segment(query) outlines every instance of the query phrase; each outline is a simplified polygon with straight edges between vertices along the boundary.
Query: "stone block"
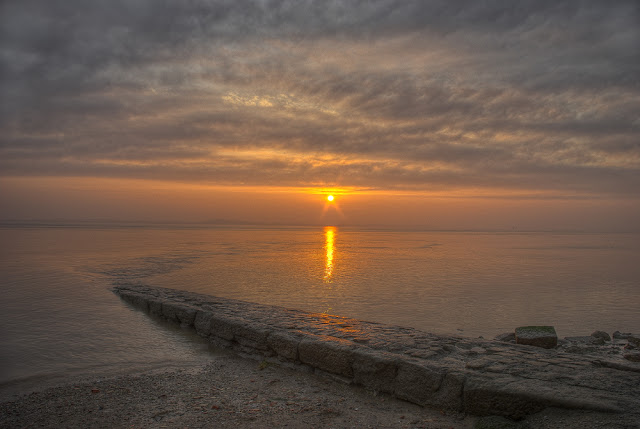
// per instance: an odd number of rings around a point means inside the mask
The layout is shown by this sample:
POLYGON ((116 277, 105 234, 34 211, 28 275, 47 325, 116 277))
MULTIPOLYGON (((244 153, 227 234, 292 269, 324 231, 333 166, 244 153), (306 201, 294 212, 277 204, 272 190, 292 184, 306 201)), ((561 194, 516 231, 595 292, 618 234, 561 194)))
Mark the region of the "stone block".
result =
POLYGON ((148 301, 148 309, 149 313, 155 315, 160 316, 164 315, 162 313, 162 303, 163 303, 162 299, 155 297, 149 297, 147 301, 148 301))
POLYGON ((275 352, 278 356, 287 360, 296 361, 298 360, 298 347, 300 340, 299 338, 286 332, 273 331, 268 337, 267 340, 268 347, 275 352))
POLYGON ((174 302, 167 301, 162 304, 162 312, 163 316, 169 320, 174 321, 186 326, 190 326, 193 325, 196 314, 196 309, 188 305, 174 302))
POLYGON ((137 293, 127 291, 120 294, 120 297, 126 302, 127 302, 136 308, 140 309, 146 312, 150 311, 149 310, 148 304, 147 300, 145 296, 137 293))
POLYGON ((219 338, 230 341, 234 339, 234 334, 237 329, 242 327, 243 321, 241 320, 228 317, 224 316, 215 316, 211 319, 209 331, 211 336, 219 337, 219 338))
POLYGON ((405 360, 398 363, 398 369, 396 378, 394 384, 394 393, 398 398, 422 405, 428 405, 433 399, 434 393, 439 389, 443 381, 444 375, 439 368, 430 367, 424 362, 405 360))
POLYGON ((510 377, 496 377, 490 378, 472 377, 465 383, 463 395, 464 406, 465 412, 479 416, 498 415, 519 419, 527 415, 541 411, 549 405, 547 401, 542 401, 534 395, 528 395, 514 386, 514 379, 510 377))
POLYGON ((194 327, 199 336, 208 337, 211 332, 211 321, 213 317, 213 313, 209 311, 197 311, 194 321, 194 327))
POLYGON ((527 326, 515 328, 516 344, 530 345, 547 349, 554 348, 557 344, 558 339, 554 326, 527 326))
POLYGON ((354 355, 353 351, 356 346, 349 341, 333 337, 316 335, 310 334, 300 342, 298 348, 299 358, 301 362, 328 372, 350 378, 353 377, 353 373, 352 364, 354 359, 354 355))
POLYGON ((397 369, 397 356, 392 354, 380 351, 376 351, 363 347, 354 350, 353 357, 354 357, 353 364, 354 382, 365 387, 376 391, 388 393, 393 393, 394 389, 394 385, 397 369))
POLYGON ((246 347, 262 351, 266 351, 269 350, 267 339, 269 335, 269 328, 266 326, 259 323, 253 323, 249 321, 244 321, 244 323, 235 324, 233 331, 234 340, 246 347))
POLYGON ((463 411, 463 391, 466 377, 463 372, 449 370, 448 368, 439 368, 435 367, 434 370, 439 371, 444 374, 441 383, 437 390, 426 397, 422 405, 440 409, 458 412, 463 411))
POLYGON ((580 409, 604 412, 619 412, 620 410, 614 401, 609 401, 592 391, 584 390, 576 391, 576 386, 565 384, 549 383, 548 381, 531 379, 525 380, 506 375, 496 376, 489 377, 468 377, 465 383, 463 396, 465 412, 479 416, 494 415, 501 415, 515 419, 519 419, 527 415, 536 413, 546 408, 551 407, 570 409, 580 409))

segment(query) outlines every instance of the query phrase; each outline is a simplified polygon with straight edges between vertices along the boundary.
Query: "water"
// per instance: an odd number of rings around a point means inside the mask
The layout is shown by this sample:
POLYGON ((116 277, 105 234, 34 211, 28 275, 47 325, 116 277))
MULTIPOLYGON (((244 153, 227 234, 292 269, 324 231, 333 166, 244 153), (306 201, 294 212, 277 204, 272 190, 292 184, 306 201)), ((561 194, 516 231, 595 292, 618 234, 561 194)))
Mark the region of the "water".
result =
POLYGON ((206 343, 186 330, 161 323, 127 306, 109 290, 113 282, 125 280, 305 310, 413 327, 431 332, 490 337, 526 324, 554 324, 560 336, 587 335, 595 330, 640 332, 640 235, 634 234, 501 233, 372 231, 329 228, 124 228, 17 227, 0 229, 0 293, 0 393, 14 392, 75 376, 99 375, 176 365, 197 365, 212 357, 206 343))

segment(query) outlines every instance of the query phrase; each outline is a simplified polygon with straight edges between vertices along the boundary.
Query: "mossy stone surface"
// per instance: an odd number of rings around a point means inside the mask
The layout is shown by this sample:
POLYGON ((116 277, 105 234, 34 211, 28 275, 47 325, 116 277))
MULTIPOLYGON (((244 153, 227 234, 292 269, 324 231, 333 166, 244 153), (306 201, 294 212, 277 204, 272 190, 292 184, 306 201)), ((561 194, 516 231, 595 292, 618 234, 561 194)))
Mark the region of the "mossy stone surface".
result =
POLYGON ((516 328, 515 333, 516 339, 516 343, 526 345, 530 345, 545 348, 554 348, 557 344, 557 335, 554 326, 525 326, 516 328))
POLYGON ((551 326, 525 326, 516 328, 516 335, 534 334, 536 335, 545 334, 556 335, 555 327, 551 326))

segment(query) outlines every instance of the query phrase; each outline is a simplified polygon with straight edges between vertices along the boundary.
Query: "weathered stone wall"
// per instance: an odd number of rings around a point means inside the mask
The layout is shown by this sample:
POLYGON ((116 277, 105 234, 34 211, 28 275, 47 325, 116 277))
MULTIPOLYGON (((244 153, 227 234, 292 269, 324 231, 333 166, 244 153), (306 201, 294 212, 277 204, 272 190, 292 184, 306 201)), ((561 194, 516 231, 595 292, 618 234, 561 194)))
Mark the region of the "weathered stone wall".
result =
POLYGON ((479 415, 501 415, 517 418, 551 407, 594 410, 614 412, 640 410, 640 363, 626 361, 616 354, 598 353, 580 355, 494 341, 435 335, 404 327, 392 326, 323 314, 316 314, 175 290, 134 285, 118 285, 114 290, 125 301, 140 309, 195 329, 199 335, 209 338, 212 343, 268 360, 274 360, 302 369, 312 370, 348 383, 353 383, 421 405, 479 415))

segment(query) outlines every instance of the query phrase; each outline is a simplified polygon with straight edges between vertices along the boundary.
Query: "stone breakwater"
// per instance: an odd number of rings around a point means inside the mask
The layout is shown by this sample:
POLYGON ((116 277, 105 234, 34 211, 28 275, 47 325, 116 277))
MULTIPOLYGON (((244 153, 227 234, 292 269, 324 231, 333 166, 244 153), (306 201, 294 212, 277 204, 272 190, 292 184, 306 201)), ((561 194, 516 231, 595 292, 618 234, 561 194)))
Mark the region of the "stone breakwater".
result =
POLYGON ((625 360, 613 348, 609 351, 603 349, 579 354, 489 340, 436 335, 409 328, 369 322, 324 314, 317 314, 176 290, 135 285, 119 285, 113 289, 123 300, 144 311, 193 328, 216 345, 233 349, 241 353, 311 371, 424 406, 478 415, 500 415, 517 419, 550 407, 608 412, 640 413, 640 363, 625 360))

